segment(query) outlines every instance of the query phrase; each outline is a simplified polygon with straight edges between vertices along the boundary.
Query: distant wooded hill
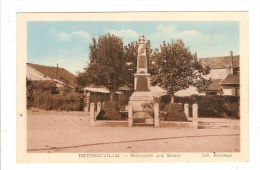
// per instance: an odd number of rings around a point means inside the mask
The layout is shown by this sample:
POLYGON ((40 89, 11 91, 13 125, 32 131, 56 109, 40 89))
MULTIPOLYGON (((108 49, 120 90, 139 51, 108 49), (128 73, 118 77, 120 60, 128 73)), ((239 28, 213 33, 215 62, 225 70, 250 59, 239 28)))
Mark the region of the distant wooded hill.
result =
POLYGON ((77 87, 76 78, 76 76, 65 69, 63 68, 58 67, 58 73, 57 71, 57 67, 54 67, 41 65, 29 63, 26 63, 30 66, 36 70, 52 79, 56 79, 61 81, 72 86, 77 87), (57 73, 57 77, 56 76, 56 71, 57 73))

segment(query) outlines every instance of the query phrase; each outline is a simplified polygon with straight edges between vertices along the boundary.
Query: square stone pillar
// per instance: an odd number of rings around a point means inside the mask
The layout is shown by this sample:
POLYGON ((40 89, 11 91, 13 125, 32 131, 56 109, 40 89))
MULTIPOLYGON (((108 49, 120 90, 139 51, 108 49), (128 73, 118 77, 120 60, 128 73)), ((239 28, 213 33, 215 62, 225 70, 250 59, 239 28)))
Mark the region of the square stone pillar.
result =
POLYGON ((97 105, 97 111, 95 117, 95 121, 96 119, 96 118, 101 110, 101 102, 98 102, 97 105))
POLYGON ((94 113, 95 104, 94 103, 90 103, 90 126, 93 126, 95 121, 95 111, 94 113))
POLYGON ((156 103, 154 105, 154 125, 155 127, 159 127, 159 105, 160 104, 156 103))
POLYGON ((187 118, 189 118, 189 104, 185 103, 184 106, 184 112, 187 118))
POLYGON ((128 126, 131 127, 133 126, 133 106, 134 105, 130 104, 128 106, 128 126))
POLYGON ((84 111, 87 112, 89 111, 89 103, 90 99, 90 95, 89 91, 86 95, 85 102, 85 106, 84 111))
POLYGON ((196 128, 198 128, 198 104, 193 104, 192 107, 193 121, 195 129, 196 128))

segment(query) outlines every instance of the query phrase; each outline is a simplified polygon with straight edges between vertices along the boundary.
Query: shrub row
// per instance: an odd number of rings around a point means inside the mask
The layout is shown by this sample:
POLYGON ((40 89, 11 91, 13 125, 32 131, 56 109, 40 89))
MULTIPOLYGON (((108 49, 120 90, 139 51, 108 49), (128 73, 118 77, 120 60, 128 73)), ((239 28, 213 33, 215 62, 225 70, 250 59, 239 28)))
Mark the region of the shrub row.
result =
POLYGON ((182 104, 174 103, 169 103, 164 107, 163 111, 160 112, 161 117, 165 116, 163 120, 170 121, 187 122, 188 120, 184 112, 183 106, 182 104))
POLYGON ((121 118, 120 114, 119 113, 119 106, 117 102, 105 102, 104 108, 102 108, 102 110, 98 113, 97 120, 120 120, 121 118))
MULTIPOLYGON (((175 102, 178 103, 187 103, 191 106, 190 107, 189 113, 192 113, 192 104, 197 103, 198 105, 198 111, 199 117, 223 118, 240 118, 240 108, 239 110, 240 103, 240 99, 239 97, 231 96, 207 96, 191 95, 193 96, 185 97, 175 97, 175 102)), ((170 98, 169 96, 165 96, 161 98, 160 102, 160 106, 163 108, 166 104, 170 102, 170 98)))
MULTIPOLYGON (((95 93, 91 93, 90 98, 90 102, 95 102, 93 103, 102 102, 110 102, 110 94, 95 93)), ((128 103, 129 96, 125 94, 114 94, 113 100, 116 102, 118 102, 118 105, 123 106, 127 105, 128 103)))
POLYGON ((55 83, 51 81, 27 81, 27 108, 31 107, 35 107, 46 110, 54 110, 75 111, 83 111, 85 106, 84 97, 82 94, 66 93, 60 93, 58 89, 57 88, 55 83))

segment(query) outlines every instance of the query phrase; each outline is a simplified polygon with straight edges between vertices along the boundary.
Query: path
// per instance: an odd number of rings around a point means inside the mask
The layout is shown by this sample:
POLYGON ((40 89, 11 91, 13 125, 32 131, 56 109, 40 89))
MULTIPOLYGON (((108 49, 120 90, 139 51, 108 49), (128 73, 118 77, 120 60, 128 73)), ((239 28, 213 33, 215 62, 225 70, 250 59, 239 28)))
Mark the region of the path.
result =
POLYGON ((239 151, 240 139, 239 141, 240 135, 239 120, 225 119, 199 119, 199 129, 182 128, 184 129, 170 128, 136 127, 88 127, 89 121, 87 116, 79 112, 71 112, 67 113, 61 112, 49 112, 43 111, 32 113, 34 112, 29 111, 28 118, 28 151, 31 152, 111 152, 228 152, 239 151))

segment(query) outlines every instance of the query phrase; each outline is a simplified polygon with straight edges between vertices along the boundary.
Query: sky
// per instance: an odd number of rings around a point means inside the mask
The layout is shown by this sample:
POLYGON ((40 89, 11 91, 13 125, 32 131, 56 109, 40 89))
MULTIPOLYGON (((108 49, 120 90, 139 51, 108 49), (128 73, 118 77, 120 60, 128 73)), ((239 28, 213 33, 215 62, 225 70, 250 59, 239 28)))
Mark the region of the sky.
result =
POLYGON ((27 62, 37 64, 49 66, 54 66, 58 65, 76 75, 77 71, 83 71, 83 69, 87 64, 89 52, 89 46, 92 42, 92 38, 97 38, 101 35, 108 33, 116 35, 122 38, 125 45, 130 42, 137 41, 139 35, 145 35, 146 39, 151 40, 152 49, 159 48, 163 41, 170 42, 176 39, 182 39, 186 46, 190 48, 191 52, 196 52, 199 58, 225 56, 229 55, 231 50, 235 55, 239 55, 240 50, 239 43, 239 23, 230 21, 226 22, 218 21, 211 22, 205 21, 201 22, 197 21, 187 22, 164 22, 146 21, 134 22, 112 21, 60 22, 32 21, 34 22, 28 22, 27 33, 28 38, 27 43, 27 62))

